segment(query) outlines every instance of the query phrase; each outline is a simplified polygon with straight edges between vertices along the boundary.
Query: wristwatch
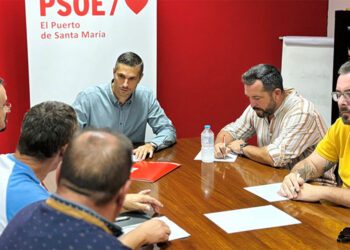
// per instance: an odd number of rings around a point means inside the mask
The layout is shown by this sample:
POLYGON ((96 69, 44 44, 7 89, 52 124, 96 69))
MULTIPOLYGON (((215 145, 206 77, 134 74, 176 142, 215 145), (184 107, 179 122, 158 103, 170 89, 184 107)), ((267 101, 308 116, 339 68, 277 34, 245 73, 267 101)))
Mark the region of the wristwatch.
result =
POLYGON ((244 153, 243 148, 249 145, 246 141, 245 143, 240 144, 240 153, 238 154, 243 155, 244 155, 244 153))

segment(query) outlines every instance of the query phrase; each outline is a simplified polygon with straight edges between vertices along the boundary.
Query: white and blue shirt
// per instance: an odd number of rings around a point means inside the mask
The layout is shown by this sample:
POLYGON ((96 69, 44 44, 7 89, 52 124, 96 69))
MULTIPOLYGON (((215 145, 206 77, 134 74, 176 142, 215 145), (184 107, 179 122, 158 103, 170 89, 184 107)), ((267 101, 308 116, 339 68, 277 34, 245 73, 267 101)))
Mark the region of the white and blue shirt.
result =
POLYGON ((20 210, 28 205, 38 201, 47 199, 50 194, 42 185, 39 179, 35 175, 31 168, 18 160, 11 154, 0 155, 0 236, 8 223, 20 210))

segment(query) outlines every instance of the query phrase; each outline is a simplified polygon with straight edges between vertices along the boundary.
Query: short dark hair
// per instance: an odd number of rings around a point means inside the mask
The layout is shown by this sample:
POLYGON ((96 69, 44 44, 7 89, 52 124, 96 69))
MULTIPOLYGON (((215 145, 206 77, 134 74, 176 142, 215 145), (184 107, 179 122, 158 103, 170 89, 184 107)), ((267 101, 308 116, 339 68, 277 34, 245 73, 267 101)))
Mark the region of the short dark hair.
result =
POLYGON ((78 127, 77 118, 75 111, 70 105, 61 102, 53 101, 46 101, 48 102, 43 102, 32 107, 25 115, 22 123, 21 132, 17 148, 21 154, 22 154, 34 157, 39 160, 44 160, 51 157, 58 152, 64 146, 69 143, 75 131, 78 127))
POLYGON ((140 76, 142 76, 143 72, 144 65, 142 60, 140 56, 133 52, 125 52, 119 56, 115 65, 115 68, 119 67, 118 66, 118 64, 124 64, 128 66, 133 67, 140 66, 140 76))
POLYGON ((242 79, 243 83, 247 85, 251 85, 257 80, 258 80, 262 81, 263 85, 265 91, 270 92, 278 88, 284 91, 283 86, 283 80, 281 75, 278 69, 271 65, 265 64, 259 64, 254 66, 247 71, 242 75, 242 79))
POLYGON ((343 64, 341 66, 338 71, 338 74, 341 75, 347 74, 350 73, 350 61, 348 61, 343 64))
POLYGON ((66 187, 73 191, 87 196, 94 201, 96 205, 104 204, 111 200, 129 178, 132 161, 132 145, 130 141, 126 136, 111 131, 107 129, 91 129, 91 128, 77 133, 69 145, 63 157, 58 185, 66 187))

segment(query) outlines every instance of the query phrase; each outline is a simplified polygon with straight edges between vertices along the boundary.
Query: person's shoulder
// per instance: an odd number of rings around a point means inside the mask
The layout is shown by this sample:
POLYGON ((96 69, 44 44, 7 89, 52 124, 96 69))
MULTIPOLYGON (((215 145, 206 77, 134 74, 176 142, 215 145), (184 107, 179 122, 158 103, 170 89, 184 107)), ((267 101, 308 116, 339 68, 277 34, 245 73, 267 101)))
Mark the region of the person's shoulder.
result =
POLYGON ((90 100, 88 101, 93 101, 97 100, 101 98, 106 98, 104 97, 108 96, 108 92, 109 84, 101 84, 103 85, 99 85, 91 86, 80 92, 77 97, 73 106, 75 106, 74 104, 77 102, 85 101, 90 100))
POLYGON ((344 123, 341 117, 340 117, 332 124, 331 128, 337 131, 343 131, 350 132, 350 125, 344 124, 344 123))
POLYGON ((82 244, 88 246, 93 241, 95 246, 99 249, 130 249, 125 247, 122 243, 113 236, 107 233, 99 227, 84 220, 80 220, 77 218, 71 217, 67 215, 63 214, 62 215, 65 221, 71 221, 65 227, 69 227, 74 224, 75 230, 77 237, 82 244))
POLYGON ((8 171, 10 166, 14 166, 15 165, 15 161, 9 156, 12 154, 1 154, 0 157, 0 165, 6 166, 6 171, 7 169, 8 171))
POLYGON ((149 88, 143 85, 138 85, 136 89, 136 92, 140 93, 153 94, 153 91, 149 88))
POLYGON ((87 95, 91 95, 98 94, 102 92, 105 92, 108 88, 109 84, 101 84, 103 85, 98 85, 90 86, 85 89, 82 91, 80 92, 85 94, 87 95))
POLYGON ((313 114, 318 112, 313 102, 299 94, 295 89, 285 89, 286 93, 288 94, 286 102, 286 108, 292 112, 297 112, 313 114))
POLYGON ((37 200, 24 206, 23 208, 18 211, 11 220, 10 224, 14 224, 15 225, 19 223, 21 223, 28 222, 33 215, 37 213, 38 213, 38 209, 42 208, 44 206, 45 200, 37 200))
POLYGON ((29 204, 23 208, 23 209, 19 211, 18 215, 21 216, 19 215, 23 214, 21 215, 29 213, 31 214, 35 212, 40 206, 41 208, 45 206, 45 201, 47 200, 37 200, 39 201, 34 201, 34 202, 29 204))
POLYGON ((142 100, 142 102, 153 102, 155 98, 156 99, 155 95, 156 96, 150 88, 140 85, 138 85, 134 93, 135 95, 135 99, 138 100, 142 100))

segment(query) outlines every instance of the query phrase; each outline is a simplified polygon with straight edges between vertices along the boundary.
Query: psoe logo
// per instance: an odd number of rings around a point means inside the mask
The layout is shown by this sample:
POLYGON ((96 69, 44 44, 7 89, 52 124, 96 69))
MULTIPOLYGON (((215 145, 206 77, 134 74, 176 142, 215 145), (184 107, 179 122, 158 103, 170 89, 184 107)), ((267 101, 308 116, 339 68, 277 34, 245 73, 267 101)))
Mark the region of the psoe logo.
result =
MULTIPOLYGON (((56 12, 59 16, 69 16, 73 13, 79 16, 85 16, 90 14, 94 16, 103 16, 108 15, 113 16, 115 13, 118 1, 119 0, 40 0, 40 16, 47 16, 48 11, 52 11, 56 12), (109 5, 111 1, 113 1, 112 6, 107 8, 103 3, 108 1, 109 5)), ((128 7, 137 15, 142 9, 144 9, 148 2, 148 0, 125 0, 128 7)))

